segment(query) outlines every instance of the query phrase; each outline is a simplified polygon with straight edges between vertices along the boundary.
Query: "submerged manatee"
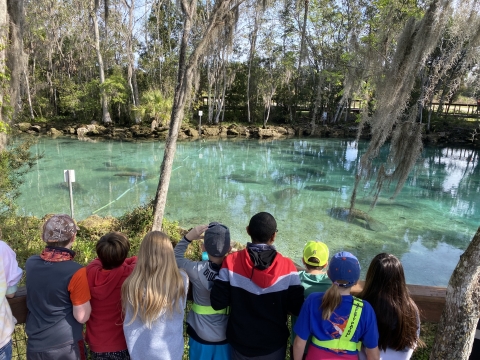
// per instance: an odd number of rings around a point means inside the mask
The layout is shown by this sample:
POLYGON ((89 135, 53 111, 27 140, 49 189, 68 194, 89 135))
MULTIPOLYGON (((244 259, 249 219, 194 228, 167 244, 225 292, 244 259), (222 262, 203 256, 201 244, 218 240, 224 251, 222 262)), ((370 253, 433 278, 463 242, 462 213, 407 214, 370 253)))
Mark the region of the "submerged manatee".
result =
POLYGON ((225 179, 233 182, 244 183, 248 183, 259 184, 261 183, 257 181, 252 178, 252 176, 240 174, 231 174, 219 178, 221 179, 225 179))
POLYGON ((293 197, 298 195, 299 194, 299 190, 295 188, 290 187, 288 188, 287 188, 280 190, 274 192, 273 195, 277 200, 283 200, 290 199, 293 197))
POLYGON ((339 188, 327 185, 309 185, 304 187, 305 190, 318 191, 339 191, 339 188))
POLYGON ((144 177, 144 175, 140 172, 120 172, 122 173, 118 173, 114 174, 114 176, 129 177, 144 177))
POLYGON ((363 211, 358 209, 354 209, 350 212, 350 208, 342 207, 336 207, 328 210, 328 214, 334 218, 348 222, 353 223, 366 228, 373 231, 383 231, 388 230, 388 227, 384 224, 374 219, 370 215, 363 211), (363 222, 357 221, 362 220, 363 222))
MULTIPOLYGON (((407 208, 411 208, 411 206, 396 202, 392 200, 386 199, 378 199, 375 205, 375 207, 379 206, 384 207, 396 207, 407 208)), ((358 199, 357 198, 356 203, 364 205, 368 205, 371 206, 372 202, 372 200, 366 199, 358 199)))

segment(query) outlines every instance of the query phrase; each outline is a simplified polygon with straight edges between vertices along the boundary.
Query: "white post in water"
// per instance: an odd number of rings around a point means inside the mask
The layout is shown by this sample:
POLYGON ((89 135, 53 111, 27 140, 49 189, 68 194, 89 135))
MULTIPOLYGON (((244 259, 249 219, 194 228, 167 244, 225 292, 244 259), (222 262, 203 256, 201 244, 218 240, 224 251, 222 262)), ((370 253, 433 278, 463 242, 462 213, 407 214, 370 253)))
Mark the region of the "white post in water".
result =
POLYGON ((203 114, 203 111, 201 110, 198 111, 199 119, 199 123, 198 128, 199 136, 201 136, 201 118, 203 114))
POLYGON ((71 214, 72 220, 74 217, 74 211, 73 198, 72 183, 75 182, 75 171, 73 170, 64 170, 64 181, 67 182, 68 182, 70 199, 70 204, 71 214))

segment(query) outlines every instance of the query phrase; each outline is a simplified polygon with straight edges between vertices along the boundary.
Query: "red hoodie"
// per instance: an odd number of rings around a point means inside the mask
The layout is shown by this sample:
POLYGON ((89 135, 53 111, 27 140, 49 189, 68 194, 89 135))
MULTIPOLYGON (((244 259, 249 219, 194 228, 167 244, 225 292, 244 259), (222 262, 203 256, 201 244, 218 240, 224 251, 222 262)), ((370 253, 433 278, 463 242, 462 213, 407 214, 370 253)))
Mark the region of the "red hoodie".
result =
POLYGON ((91 351, 99 353, 108 352, 115 352, 127 349, 127 346, 123 331, 123 321, 121 299, 121 288, 123 283, 132 272, 138 258, 134 256, 130 258, 127 258, 121 266, 110 270, 103 270, 101 261, 97 258, 88 265, 86 269, 88 282, 91 294, 91 314, 86 326, 86 340, 90 347, 91 351))

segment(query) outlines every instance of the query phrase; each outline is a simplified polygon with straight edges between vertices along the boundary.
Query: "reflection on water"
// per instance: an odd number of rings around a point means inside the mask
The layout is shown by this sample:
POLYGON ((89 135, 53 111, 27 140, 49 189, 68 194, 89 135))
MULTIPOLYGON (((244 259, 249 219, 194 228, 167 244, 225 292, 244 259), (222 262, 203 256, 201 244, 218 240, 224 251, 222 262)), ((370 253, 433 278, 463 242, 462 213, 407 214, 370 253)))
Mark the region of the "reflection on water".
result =
MULTIPOLYGON (((279 141, 227 140, 184 142, 178 144, 166 209, 166 217, 187 227, 218 220, 230 227, 233 239, 247 242, 245 227, 253 214, 260 211, 269 211, 277 218, 279 230, 276 245, 281 252, 299 261, 303 245, 310 239, 325 241, 332 251, 345 250, 355 253, 361 260, 364 275, 371 258, 379 252, 391 252, 401 258, 405 265, 408 282, 432 285, 446 285, 454 267, 479 225, 480 177, 478 154, 471 150, 426 148, 403 189, 395 200, 388 200, 395 187, 387 188, 374 210, 370 209, 372 183, 363 184, 359 192, 357 206, 359 211, 351 222, 332 214, 332 209, 348 208, 357 161, 365 149, 365 143, 361 143, 358 150, 354 142, 335 139, 292 139, 279 141)), ((74 186, 75 218, 82 219, 92 214, 117 216, 151 199, 156 190, 164 143, 156 142, 120 142, 108 141, 89 143, 73 140, 41 138, 32 150, 45 156, 28 175, 19 202, 22 213, 41 217, 47 213, 70 213, 68 189, 63 182, 63 169, 75 169, 77 181, 74 186)))

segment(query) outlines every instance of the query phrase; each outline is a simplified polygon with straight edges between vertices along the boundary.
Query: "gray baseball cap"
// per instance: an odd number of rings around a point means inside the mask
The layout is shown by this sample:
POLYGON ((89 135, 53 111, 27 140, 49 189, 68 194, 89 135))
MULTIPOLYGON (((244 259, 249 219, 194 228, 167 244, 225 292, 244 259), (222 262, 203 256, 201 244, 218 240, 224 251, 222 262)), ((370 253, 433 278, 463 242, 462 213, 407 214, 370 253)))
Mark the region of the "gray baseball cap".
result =
POLYGON ((230 234, 229 229, 225 226, 217 222, 211 222, 205 232, 204 237, 204 244, 206 252, 210 255, 216 257, 223 257, 230 249, 230 234))

